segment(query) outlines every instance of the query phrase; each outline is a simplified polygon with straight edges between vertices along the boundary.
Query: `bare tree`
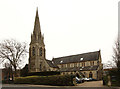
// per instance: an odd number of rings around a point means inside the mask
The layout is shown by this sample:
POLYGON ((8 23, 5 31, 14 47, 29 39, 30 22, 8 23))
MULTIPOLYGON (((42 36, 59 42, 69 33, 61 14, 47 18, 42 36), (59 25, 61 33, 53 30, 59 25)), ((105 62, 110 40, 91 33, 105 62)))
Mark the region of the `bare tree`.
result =
POLYGON ((107 61, 107 63, 103 63, 103 69, 111 68, 115 68, 116 66, 115 62, 113 61, 107 61))
POLYGON ((119 38, 117 38, 117 40, 115 42, 115 47, 113 49, 114 54, 113 54, 112 58, 113 56, 113 60, 118 70, 120 70, 120 49, 119 38))
POLYGON ((0 56, 1 62, 4 62, 5 60, 9 61, 9 62, 12 66, 15 72, 15 77, 16 75, 17 68, 19 67, 19 66, 22 60, 22 58, 24 58, 27 52, 26 45, 26 43, 21 43, 15 40, 11 39, 12 40, 4 40, 4 41, 0 43, 0 56))

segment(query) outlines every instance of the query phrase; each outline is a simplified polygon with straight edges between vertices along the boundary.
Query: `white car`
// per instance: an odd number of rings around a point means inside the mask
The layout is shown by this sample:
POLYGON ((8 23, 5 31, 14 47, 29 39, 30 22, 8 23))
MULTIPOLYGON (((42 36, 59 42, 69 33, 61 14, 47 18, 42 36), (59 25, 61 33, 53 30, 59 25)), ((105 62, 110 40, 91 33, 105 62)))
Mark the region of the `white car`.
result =
POLYGON ((83 78, 84 81, 90 81, 92 79, 90 78, 83 78))
POLYGON ((84 78, 85 81, 89 81, 89 78, 84 78))
POLYGON ((76 78, 76 82, 79 83, 83 83, 85 81, 81 78, 75 77, 76 78))

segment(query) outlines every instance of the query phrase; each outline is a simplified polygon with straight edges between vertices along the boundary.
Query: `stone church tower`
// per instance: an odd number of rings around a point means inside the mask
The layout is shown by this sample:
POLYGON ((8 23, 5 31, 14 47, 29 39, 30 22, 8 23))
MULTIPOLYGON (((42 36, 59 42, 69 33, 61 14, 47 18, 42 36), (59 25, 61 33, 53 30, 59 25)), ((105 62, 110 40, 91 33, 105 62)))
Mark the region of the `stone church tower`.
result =
POLYGON ((31 35, 31 39, 29 51, 29 72, 37 72, 46 71, 50 68, 49 67, 46 60, 45 53, 45 49, 44 38, 42 34, 41 33, 40 23, 39 20, 38 10, 37 8, 36 14, 34 26, 34 30, 32 34, 31 35))

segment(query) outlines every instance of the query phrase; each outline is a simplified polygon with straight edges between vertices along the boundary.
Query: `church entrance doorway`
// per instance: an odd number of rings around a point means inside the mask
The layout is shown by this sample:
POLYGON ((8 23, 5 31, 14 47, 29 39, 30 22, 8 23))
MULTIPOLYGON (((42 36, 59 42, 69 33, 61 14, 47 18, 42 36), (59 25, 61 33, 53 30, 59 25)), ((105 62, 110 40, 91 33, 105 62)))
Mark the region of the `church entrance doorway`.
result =
POLYGON ((92 72, 89 73, 89 78, 92 78, 93 76, 92 72))

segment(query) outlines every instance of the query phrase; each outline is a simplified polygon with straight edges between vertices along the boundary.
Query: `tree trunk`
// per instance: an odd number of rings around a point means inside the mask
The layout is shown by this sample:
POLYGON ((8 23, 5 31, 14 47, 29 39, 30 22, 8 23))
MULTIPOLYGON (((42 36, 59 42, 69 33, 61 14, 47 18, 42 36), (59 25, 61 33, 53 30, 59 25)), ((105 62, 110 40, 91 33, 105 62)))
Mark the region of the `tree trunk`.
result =
POLYGON ((14 67, 14 71, 15 69, 14 76, 15 77, 17 77, 17 70, 15 65, 14 67))

